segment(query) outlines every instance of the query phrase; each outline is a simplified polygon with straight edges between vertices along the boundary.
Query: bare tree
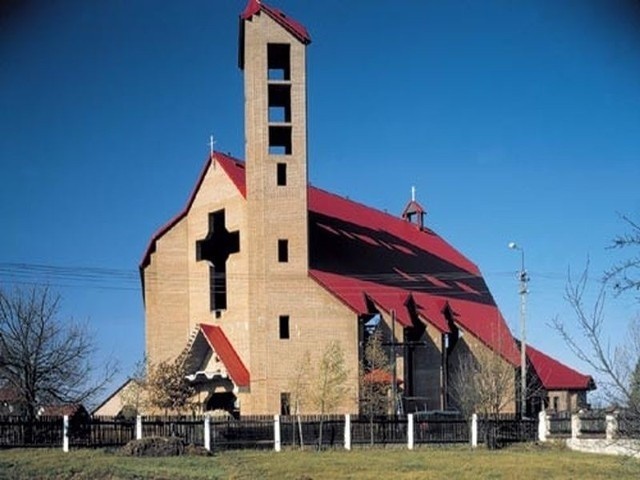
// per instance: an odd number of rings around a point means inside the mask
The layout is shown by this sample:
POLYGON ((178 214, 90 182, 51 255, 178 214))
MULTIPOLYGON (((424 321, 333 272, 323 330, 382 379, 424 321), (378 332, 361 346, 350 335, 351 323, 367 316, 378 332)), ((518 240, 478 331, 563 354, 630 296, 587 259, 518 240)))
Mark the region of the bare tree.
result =
POLYGON ((566 298, 575 313, 579 334, 578 338, 570 332, 564 323, 557 318, 553 320, 553 326, 576 356, 590 366, 599 377, 600 386, 611 403, 625 408, 630 415, 637 418, 640 428, 640 404, 637 397, 634 393, 637 389, 637 370, 640 359, 640 320, 637 316, 630 322, 624 342, 612 348, 604 332, 605 324, 606 283, 602 284, 595 300, 591 306, 587 306, 584 299, 588 284, 588 266, 576 280, 570 274, 566 290, 566 298))
POLYGON ((363 358, 360 368, 359 380, 360 392, 360 411, 369 418, 370 442, 372 446, 374 442, 373 424, 375 415, 387 415, 390 409, 391 371, 391 365, 382 340, 382 332, 378 329, 367 338, 365 345, 363 358))
MULTIPOLYGON (((291 399, 293 407, 293 414, 296 416, 301 449, 304 449, 304 442, 301 418, 301 411, 304 404, 307 400, 308 395, 310 392, 310 381, 309 377, 311 368, 311 359, 308 351, 306 351, 302 362, 298 367, 296 371, 296 375, 291 379, 290 384, 292 398, 291 399)), ((295 446, 295 429, 294 427, 293 438, 293 442, 295 446)))
POLYGON ((455 404, 468 419, 474 413, 478 413, 490 418, 497 419, 507 406, 515 401, 516 395, 515 381, 516 382, 515 368, 498 354, 488 349, 478 349, 477 353, 466 352, 460 355, 459 360, 452 373, 450 392, 455 404))
POLYGON ((341 345, 338 341, 331 341, 326 347, 321 358, 315 382, 312 382, 312 390, 309 397, 321 416, 320 425, 319 448, 322 448, 322 433, 324 416, 328 413, 335 412, 338 406, 344 402, 347 393, 346 384, 348 373, 346 369, 344 355, 341 345))
MULTIPOLYGON (((640 291, 640 254, 635 253, 629 258, 616 264, 604 274, 605 283, 611 283, 614 289, 617 293, 621 293, 632 290, 640 291)), ((613 242, 610 248, 619 249, 640 248, 640 225, 627 216, 622 216, 623 221, 628 225, 629 231, 614 238, 613 242)))
POLYGON ((616 264, 606 272, 595 299, 592 303, 588 304, 585 300, 588 284, 588 264, 582 273, 576 278, 569 274, 565 297, 575 313, 579 335, 573 335, 561 320, 556 318, 553 322, 553 326, 576 356, 590 366, 598 376, 599 385, 607 397, 609 402, 624 409, 625 424, 624 428, 636 435, 640 435, 640 350, 640 316, 631 319, 624 341, 616 346, 611 346, 605 334, 605 313, 606 293, 610 287, 617 295, 627 292, 640 290, 640 257, 637 252, 640 242, 640 225, 624 215, 623 218, 630 229, 627 233, 615 237, 610 248, 636 249, 629 258, 616 264))
POLYGON ((365 345, 363 359, 360 368, 360 405, 362 413, 369 416, 380 415, 389 413, 390 401, 389 396, 391 372, 391 365, 383 344, 381 331, 377 330, 367 338, 365 345))
POLYGON ((191 400, 195 393, 195 389, 186 378, 187 374, 184 355, 181 355, 171 361, 163 361, 156 364, 148 364, 147 368, 146 389, 147 400, 150 407, 164 411, 165 415, 169 413, 181 413, 187 408, 193 408, 191 400))
POLYGON ((24 404, 28 421, 34 419, 39 406, 46 404, 82 403, 92 400, 112 379, 116 372, 115 364, 111 362, 104 366, 104 371, 99 374, 94 367, 97 348, 91 335, 84 325, 60 318, 60 296, 51 292, 47 287, 17 288, 10 292, 0 289, 0 383, 11 387, 17 392, 24 404))
POLYGON ((640 403, 640 360, 639 358, 632 373, 630 384, 630 394, 633 403, 640 403))

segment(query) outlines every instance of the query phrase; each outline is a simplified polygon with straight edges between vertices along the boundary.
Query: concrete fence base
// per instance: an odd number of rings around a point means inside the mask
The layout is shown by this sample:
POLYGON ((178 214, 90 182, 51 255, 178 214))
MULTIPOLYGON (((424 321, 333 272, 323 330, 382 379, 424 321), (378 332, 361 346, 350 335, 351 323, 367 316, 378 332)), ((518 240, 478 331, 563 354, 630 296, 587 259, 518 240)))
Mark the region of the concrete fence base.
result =
POLYGON ((613 455, 617 455, 640 458, 640 440, 622 439, 613 440, 601 439, 570 438, 566 440, 567 447, 573 450, 587 453, 591 453, 613 455))

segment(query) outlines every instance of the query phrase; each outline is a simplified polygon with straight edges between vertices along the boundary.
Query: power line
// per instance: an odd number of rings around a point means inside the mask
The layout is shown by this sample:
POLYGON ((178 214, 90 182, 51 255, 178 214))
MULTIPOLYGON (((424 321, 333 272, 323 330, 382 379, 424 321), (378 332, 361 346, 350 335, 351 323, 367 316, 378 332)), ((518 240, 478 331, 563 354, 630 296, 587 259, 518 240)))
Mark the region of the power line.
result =
MULTIPOLYGON (((67 288, 91 288, 109 290, 139 290, 141 286, 140 272, 136 269, 124 269, 90 266, 62 266, 58 265, 9 262, 0 262, 0 282, 33 285, 48 285, 67 288)), ((485 285, 483 276, 459 270, 435 272, 431 271, 403 272, 399 270, 395 272, 361 273, 340 272, 339 275, 354 280, 369 283, 367 289, 374 293, 388 287, 404 288, 438 295, 467 295, 472 294, 485 295, 491 293, 485 285), (474 288, 473 281, 480 281, 485 288, 474 288), (431 280, 442 281, 443 285, 436 284, 431 280), (471 286, 464 282, 472 281, 471 286)), ((144 278, 148 284, 155 283, 169 285, 186 285, 189 291, 199 290, 208 291, 210 282, 204 280, 204 273, 175 274, 160 277, 149 271, 144 278)), ((271 273, 265 276, 245 273, 227 273, 225 278, 236 281, 247 281, 267 278, 272 280, 286 279, 287 274, 271 273)), ((532 272, 536 278, 551 280, 565 280, 567 276, 555 273, 532 272)), ((360 286, 337 286, 337 290, 345 294, 362 290, 360 286)), ((485 272, 484 277, 496 276, 513 276, 513 271, 485 272)))

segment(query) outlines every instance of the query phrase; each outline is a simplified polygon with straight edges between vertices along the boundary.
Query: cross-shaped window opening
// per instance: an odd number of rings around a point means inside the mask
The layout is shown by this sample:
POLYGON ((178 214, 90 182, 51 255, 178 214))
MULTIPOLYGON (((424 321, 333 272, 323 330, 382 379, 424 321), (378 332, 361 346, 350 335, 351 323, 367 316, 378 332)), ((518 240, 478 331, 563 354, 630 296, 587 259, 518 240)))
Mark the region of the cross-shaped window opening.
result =
POLYGON ((226 229, 225 222, 225 210, 223 209, 208 214, 209 228, 207 236, 203 239, 196 242, 196 261, 205 261, 209 264, 210 292, 210 307, 211 311, 217 311, 227 309, 227 292, 226 263, 229 256, 240 251, 239 231, 230 232, 226 229))

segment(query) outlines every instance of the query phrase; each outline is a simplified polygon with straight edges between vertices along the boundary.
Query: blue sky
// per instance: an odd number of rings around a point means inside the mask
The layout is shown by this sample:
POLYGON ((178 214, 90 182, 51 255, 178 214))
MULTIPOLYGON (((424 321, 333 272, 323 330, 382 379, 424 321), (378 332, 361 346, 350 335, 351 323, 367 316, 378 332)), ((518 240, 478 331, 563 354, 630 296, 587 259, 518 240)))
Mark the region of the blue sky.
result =
MULTIPOLYGON (((546 325, 555 315, 572 320, 563 296, 568 267, 580 271, 589 257, 594 278, 621 255, 605 248, 625 227, 618 214, 637 215, 640 210, 640 12, 636 1, 401 1, 325 0, 321 2, 274 0, 270 3, 305 23, 313 39, 308 51, 309 175, 313 184, 389 212, 401 212, 415 184, 419 200, 428 211, 427 223, 479 266, 510 325, 517 328, 519 254, 506 248, 512 240, 524 245, 530 278, 528 336, 533 344, 574 366, 584 368, 546 325)), ((0 8, 0 217, 0 282, 34 282, 35 265, 43 265, 36 278, 47 280, 64 296, 64 313, 89 322, 99 339, 103 356, 112 353, 121 359, 124 377, 144 352, 144 320, 137 265, 152 233, 182 208, 207 155, 209 134, 216 136, 216 148, 244 159, 242 74, 237 67, 237 18, 245 0, 133 1, 88 2, 79 0, 44 2, 22 0, 0 8)), ((610 301, 607 331, 616 343, 639 307, 631 297, 610 301)))

